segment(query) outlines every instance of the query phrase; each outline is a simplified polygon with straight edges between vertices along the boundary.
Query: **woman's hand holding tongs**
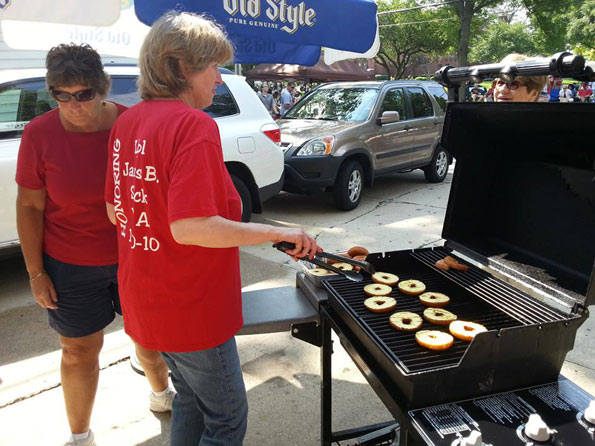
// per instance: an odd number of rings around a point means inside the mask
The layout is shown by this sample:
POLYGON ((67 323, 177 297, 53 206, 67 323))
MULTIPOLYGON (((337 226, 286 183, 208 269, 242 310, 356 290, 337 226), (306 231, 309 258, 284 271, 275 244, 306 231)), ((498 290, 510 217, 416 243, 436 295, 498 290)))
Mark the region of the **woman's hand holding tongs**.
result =
POLYGON ((292 249, 287 249, 283 251, 292 257, 295 261, 307 257, 312 260, 317 253, 322 252, 322 248, 318 246, 314 238, 301 229, 278 228, 279 230, 278 236, 274 241, 274 243, 288 242, 296 246, 292 249))

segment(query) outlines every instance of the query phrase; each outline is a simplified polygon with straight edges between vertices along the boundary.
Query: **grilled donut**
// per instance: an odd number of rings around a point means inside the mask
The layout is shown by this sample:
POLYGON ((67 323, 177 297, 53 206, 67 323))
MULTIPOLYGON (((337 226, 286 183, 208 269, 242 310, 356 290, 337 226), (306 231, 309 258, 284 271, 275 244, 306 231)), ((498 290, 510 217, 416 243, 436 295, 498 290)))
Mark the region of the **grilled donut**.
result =
POLYGON ((333 264, 334 267, 344 271, 350 271, 354 270, 353 265, 346 263, 337 263, 333 264))
POLYGON ((423 313, 423 317, 429 322, 437 325, 441 325, 445 326, 456 320, 457 316, 449 311, 445 310, 441 308, 426 308, 423 313))
POLYGON ((359 256, 363 255, 366 256, 370 253, 369 252, 366 248, 359 246, 354 246, 348 250, 347 254, 351 257, 359 256))
POLYGON ((393 274, 381 272, 378 272, 374 274, 373 273, 372 278, 373 282, 387 285, 392 286, 398 283, 399 279, 399 277, 393 274))
POLYGON ((364 287, 364 293, 368 295, 373 297, 378 296, 386 296, 390 294, 393 289, 388 285, 372 283, 364 287))
POLYGON ((420 281, 414 280, 408 280, 404 281, 401 281, 398 285, 400 291, 406 294, 411 295, 418 295, 424 292, 426 288, 425 284, 420 281))
POLYGON ((420 295, 419 297, 421 304, 430 307, 442 307, 446 306, 450 302, 450 298, 446 295, 442 293, 431 292, 427 292, 420 295))
POLYGON ((423 330, 416 333, 415 337, 417 342, 422 346, 429 349, 434 350, 445 350, 451 347, 453 343, 454 339, 450 334, 440 331, 436 330, 423 330))
POLYGON ((370 311, 377 313, 382 313, 387 312, 392 310, 397 307, 397 302, 394 298, 387 296, 368 297, 364 302, 364 306, 370 311))
POLYGON ((308 270, 309 273, 316 276, 321 276, 334 275, 335 273, 322 268, 314 268, 308 270))
POLYGON ((467 341, 472 341, 476 335, 482 332, 486 332, 487 328, 480 324, 472 322, 464 321, 457 321, 450 322, 449 330, 453 336, 460 340, 467 341))
POLYGON ((410 332, 418 330, 421 326, 423 322, 422 318, 418 314, 410 312, 398 312, 390 315, 389 321, 392 327, 397 330, 402 331, 410 332))

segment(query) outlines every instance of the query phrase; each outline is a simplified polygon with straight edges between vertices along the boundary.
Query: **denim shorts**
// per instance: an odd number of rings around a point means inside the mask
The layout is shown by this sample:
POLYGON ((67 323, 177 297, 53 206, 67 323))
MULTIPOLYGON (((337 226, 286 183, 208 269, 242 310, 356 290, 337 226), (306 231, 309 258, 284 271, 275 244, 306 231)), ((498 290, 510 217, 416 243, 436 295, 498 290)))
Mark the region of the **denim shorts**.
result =
POLYGON ((102 266, 82 266, 61 262, 44 253, 44 269, 52 280, 57 293, 57 310, 48 309, 49 325, 62 336, 72 338, 87 336, 101 330, 111 323, 115 317, 115 313, 122 314, 119 300, 117 280, 117 264, 102 266))

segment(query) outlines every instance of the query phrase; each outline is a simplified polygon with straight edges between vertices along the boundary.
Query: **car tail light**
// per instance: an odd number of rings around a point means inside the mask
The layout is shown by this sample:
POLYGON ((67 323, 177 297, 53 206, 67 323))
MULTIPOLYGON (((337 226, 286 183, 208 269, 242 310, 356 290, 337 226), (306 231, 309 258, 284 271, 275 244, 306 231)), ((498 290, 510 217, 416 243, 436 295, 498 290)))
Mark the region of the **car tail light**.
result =
POLYGON ((280 144, 281 140, 281 133, 279 127, 275 124, 265 124, 265 125, 261 127, 261 130, 270 140, 276 144, 280 144))

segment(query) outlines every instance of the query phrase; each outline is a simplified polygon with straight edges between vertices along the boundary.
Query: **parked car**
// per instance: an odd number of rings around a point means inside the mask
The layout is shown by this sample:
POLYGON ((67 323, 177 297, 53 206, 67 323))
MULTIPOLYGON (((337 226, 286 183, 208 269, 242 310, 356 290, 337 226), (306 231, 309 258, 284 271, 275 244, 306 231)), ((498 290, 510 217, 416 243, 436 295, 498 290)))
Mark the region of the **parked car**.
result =
MULTIPOLYGON (((244 78, 222 69, 223 84, 218 86, 212 105, 204 110, 214 118, 220 129, 225 163, 242 200, 242 220, 248 221, 252 213, 262 213, 262 202, 278 193, 283 183, 283 153, 279 146, 280 140, 279 129, 244 78)), ((45 89, 45 69, 0 70, 0 249, 18 245, 15 209, 17 186, 14 180, 15 176, 17 155, 23 128, 31 119, 56 107, 56 103, 45 89)), ((138 66, 105 66, 112 79, 112 88, 108 99, 130 106, 140 101, 135 84, 139 73, 138 66)))
POLYGON ((281 130, 281 146, 285 153, 285 177, 284 190, 296 193, 309 193, 319 190, 331 191, 338 209, 349 210, 358 206, 364 185, 371 186, 375 176, 390 172, 423 169, 428 182, 441 182, 446 177, 451 158, 444 148, 439 144, 447 98, 444 88, 436 82, 422 81, 385 81, 381 82, 337 82, 323 85, 314 90, 291 108, 284 117, 277 122, 281 130))

